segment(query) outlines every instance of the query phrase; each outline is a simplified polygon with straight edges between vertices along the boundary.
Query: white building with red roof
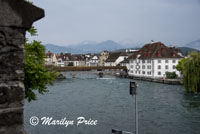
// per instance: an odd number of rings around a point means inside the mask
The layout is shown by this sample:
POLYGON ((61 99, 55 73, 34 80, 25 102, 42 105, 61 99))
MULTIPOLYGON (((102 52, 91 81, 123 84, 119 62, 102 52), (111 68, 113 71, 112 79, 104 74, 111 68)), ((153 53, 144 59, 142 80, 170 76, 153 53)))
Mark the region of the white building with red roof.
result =
POLYGON ((166 72, 175 72, 180 78, 180 72, 176 70, 176 66, 181 59, 183 58, 182 54, 180 50, 174 47, 168 47, 163 44, 164 43, 158 42, 154 42, 156 43, 152 43, 144 45, 136 54, 134 54, 129 57, 129 72, 128 72, 130 76, 143 77, 161 78, 165 78, 166 76, 166 72))

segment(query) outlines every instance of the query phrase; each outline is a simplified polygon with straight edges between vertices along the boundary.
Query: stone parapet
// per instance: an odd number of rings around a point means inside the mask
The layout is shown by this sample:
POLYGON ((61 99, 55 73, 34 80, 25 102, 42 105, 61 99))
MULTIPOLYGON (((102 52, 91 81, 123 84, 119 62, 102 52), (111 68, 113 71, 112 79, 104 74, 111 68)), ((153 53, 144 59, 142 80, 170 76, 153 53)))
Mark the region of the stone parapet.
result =
POLYGON ((24 50, 25 38, 25 34, 26 30, 30 29, 34 21, 44 17, 44 10, 43 10, 28 3, 23 0, 0 0, 0 134, 24 134, 24 116, 23 111, 25 91, 23 80, 24 80, 25 53, 24 50))

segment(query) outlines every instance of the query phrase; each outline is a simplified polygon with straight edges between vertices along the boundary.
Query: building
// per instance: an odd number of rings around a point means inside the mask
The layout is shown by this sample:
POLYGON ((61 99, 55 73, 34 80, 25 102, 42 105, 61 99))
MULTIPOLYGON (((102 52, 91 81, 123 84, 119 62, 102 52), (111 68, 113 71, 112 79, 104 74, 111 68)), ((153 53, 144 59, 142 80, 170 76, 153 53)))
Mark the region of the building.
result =
POLYGON ((45 64, 48 65, 56 65, 57 61, 57 59, 56 55, 52 53, 49 51, 46 53, 45 62, 45 64))
POLYGON ((54 64, 52 63, 53 61, 52 62, 53 58, 53 52, 52 54, 49 50, 46 54, 45 60, 45 64, 50 65, 54 64))
POLYGON ((109 55, 109 52, 107 51, 103 51, 100 53, 99 60, 99 66, 105 66, 105 62, 109 55))
POLYGON ((56 66, 63 67, 65 66, 64 62, 62 58, 58 58, 57 63, 56 61, 56 66))
POLYGON ((178 61, 182 59, 183 57, 180 50, 175 48, 176 47, 168 47, 164 45, 164 44, 160 42, 155 42, 157 43, 152 42, 152 43, 144 45, 138 52, 138 53, 133 54, 129 59, 129 70, 128 72, 130 76, 147 77, 160 78, 164 78, 167 71, 168 72, 176 72, 176 73, 180 78, 180 72, 175 69, 177 68, 175 68, 178 63, 178 61))
POLYGON ((63 54, 60 56, 62 59, 64 63, 64 66, 85 66, 85 60, 83 55, 71 55, 71 53, 66 53, 64 54, 63 54))
POLYGON ((105 62, 105 66, 115 66, 119 65, 119 63, 123 61, 127 58, 128 58, 127 54, 124 52, 113 52, 115 53, 110 53, 109 57, 107 58, 105 62))
POLYGON ((98 66, 99 62, 99 57, 96 55, 91 56, 87 61, 87 64, 85 65, 90 66, 98 66))

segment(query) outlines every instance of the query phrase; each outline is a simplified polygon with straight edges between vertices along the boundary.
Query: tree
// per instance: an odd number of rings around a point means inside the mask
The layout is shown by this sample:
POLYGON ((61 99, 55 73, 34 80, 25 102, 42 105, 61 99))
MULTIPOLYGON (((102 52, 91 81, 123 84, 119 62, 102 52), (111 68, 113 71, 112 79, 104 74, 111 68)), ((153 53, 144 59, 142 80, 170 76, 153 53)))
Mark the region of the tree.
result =
POLYGON ((177 66, 176 67, 177 70, 180 71, 181 74, 183 74, 184 63, 189 59, 187 58, 183 58, 183 59, 179 61, 177 66))
POLYGON ((189 54, 189 57, 184 59, 180 61, 176 68, 183 74, 183 77, 184 87, 186 91, 196 93, 200 92, 200 53, 196 52, 193 52, 189 54))
MULTIPOLYGON (((48 70, 44 65, 45 61, 44 59, 45 57, 45 48, 41 43, 41 42, 34 40, 33 42, 29 43, 28 44, 28 39, 26 39, 25 48, 25 57, 26 55, 25 62, 25 70, 24 68, 25 74, 24 82, 25 88, 25 98, 27 98, 29 102, 33 100, 37 100, 37 96, 35 92, 36 91, 38 91, 38 93, 43 94, 46 92, 48 92, 48 90, 46 90, 48 84, 53 85, 53 81, 56 79, 57 75, 57 73, 53 71, 48 70)), ((37 30, 34 26, 27 31, 29 32, 31 36, 36 36, 37 34, 37 30)))

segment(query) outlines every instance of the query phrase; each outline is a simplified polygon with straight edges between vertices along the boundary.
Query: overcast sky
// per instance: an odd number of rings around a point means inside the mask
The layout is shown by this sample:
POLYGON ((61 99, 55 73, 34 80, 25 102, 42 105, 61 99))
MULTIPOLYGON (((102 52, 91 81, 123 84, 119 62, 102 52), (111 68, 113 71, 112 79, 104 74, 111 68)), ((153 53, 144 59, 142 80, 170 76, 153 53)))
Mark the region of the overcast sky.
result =
POLYGON ((118 42, 147 43, 151 40, 160 41, 168 45, 184 45, 189 42, 200 39, 200 0, 32 0, 34 4, 44 9, 45 11, 45 17, 34 24, 38 30, 39 37, 35 38, 43 42, 44 44, 49 43, 66 46, 66 45, 75 44, 86 40, 99 42, 106 40, 112 40, 118 42))

